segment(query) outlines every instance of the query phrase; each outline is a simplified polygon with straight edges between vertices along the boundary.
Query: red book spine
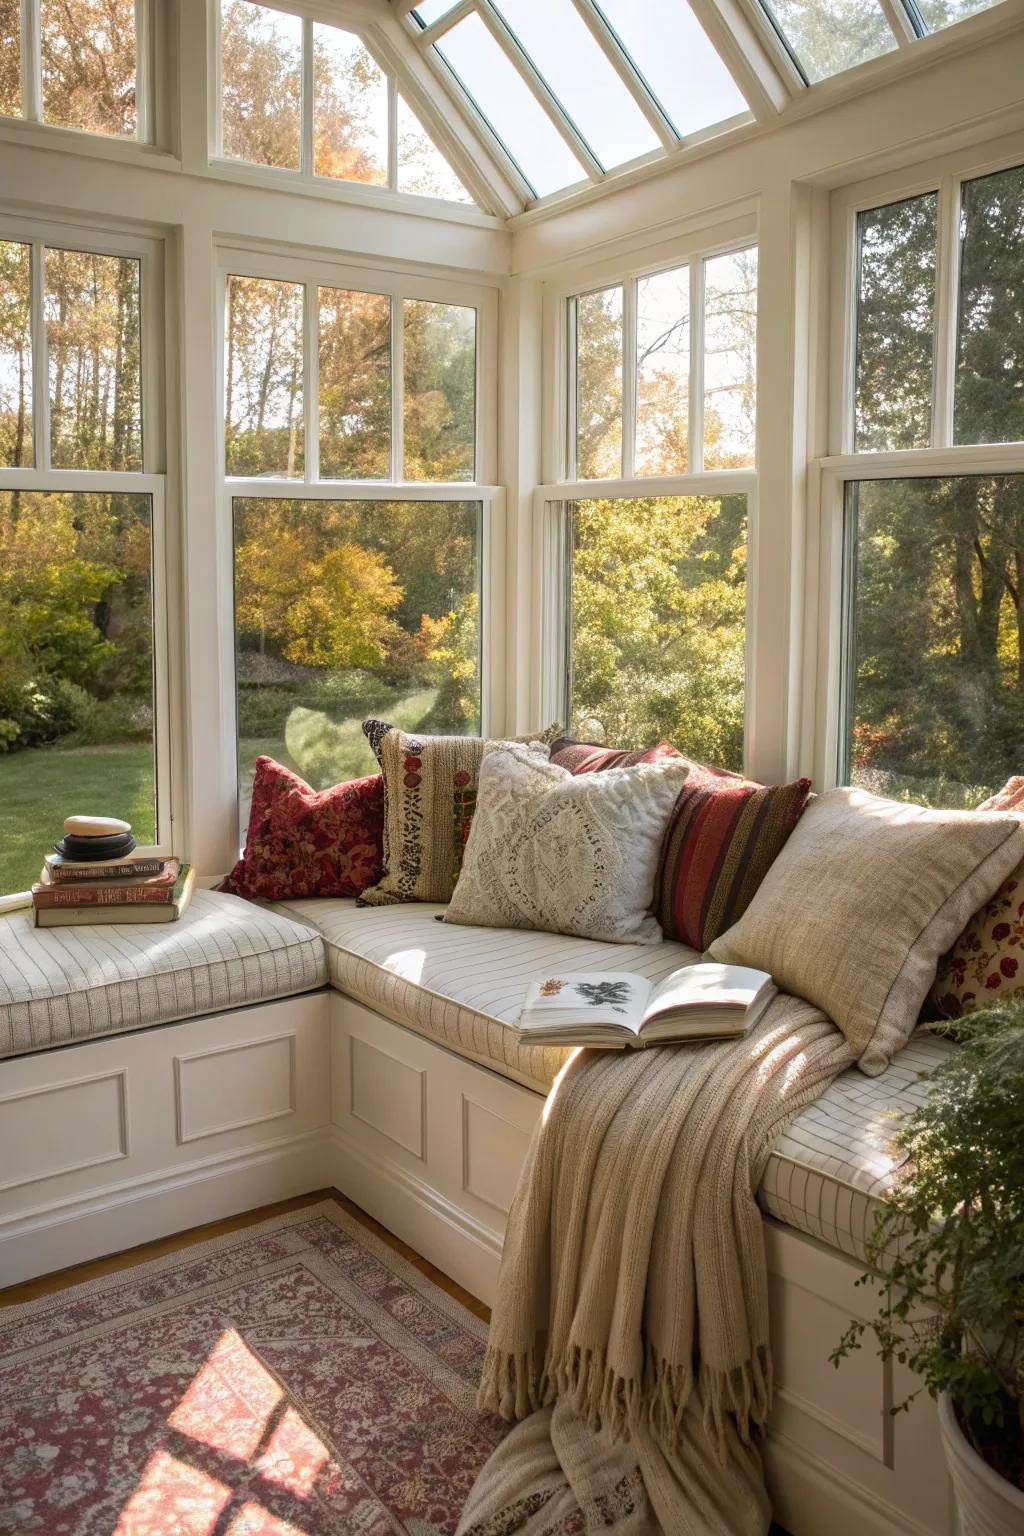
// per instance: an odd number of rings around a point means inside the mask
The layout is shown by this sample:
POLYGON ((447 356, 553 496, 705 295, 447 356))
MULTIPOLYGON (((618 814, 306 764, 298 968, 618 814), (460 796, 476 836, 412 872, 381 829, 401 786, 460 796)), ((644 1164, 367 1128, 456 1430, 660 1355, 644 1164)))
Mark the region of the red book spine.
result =
POLYGON ((71 907, 94 905, 120 905, 142 903, 168 903, 173 899, 174 885, 137 885, 133 886, 88 884, 84 886, 33 886, 33 905, 38 908, 71 907))

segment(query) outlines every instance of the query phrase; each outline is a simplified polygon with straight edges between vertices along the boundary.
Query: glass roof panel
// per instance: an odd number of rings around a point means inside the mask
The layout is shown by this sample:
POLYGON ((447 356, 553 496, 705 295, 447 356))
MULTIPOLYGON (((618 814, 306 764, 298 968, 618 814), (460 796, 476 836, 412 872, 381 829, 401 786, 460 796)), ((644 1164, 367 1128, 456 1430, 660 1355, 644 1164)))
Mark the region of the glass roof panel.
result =
POLYGON ((478 14, 472 12, 439 39, 436 46, 507 150, 539 197, 585 179, 585 172, 540 103, 478 14))
POLYGON ((413 13, 416 18, 422 22, 424 26, 429 26, 452 9, 457 0, 420 0, 413 13))
POLYGON ((660 148, 659 138, 570 0, 493 0, 496 7, 551 90, 605 168, 613 167, 660 148))
POLYGON ((685 0, 597 0, 598 6, 674 126, 683 138, 747 110, 748 104, 685 0))
POLYGON ((1001 0, 916 0, 916 7, 928 31, 937 31, 998 4, 1001 0))
POLYGON ((897 40, 877 0, 761 0, 810 82, 816 82, 895 49, 897 40))

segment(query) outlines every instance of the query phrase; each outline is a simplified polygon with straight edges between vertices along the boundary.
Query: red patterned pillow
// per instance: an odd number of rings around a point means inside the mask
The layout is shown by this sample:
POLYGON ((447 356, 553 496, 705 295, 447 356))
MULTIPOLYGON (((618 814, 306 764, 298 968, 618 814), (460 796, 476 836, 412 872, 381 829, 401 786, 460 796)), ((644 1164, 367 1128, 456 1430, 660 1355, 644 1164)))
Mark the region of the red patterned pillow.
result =
POLYGON ((266 755, 257 757, 250 816, 244 853, 222 887, 240 896, 273 900, 307 897, 354 897, 381 878, 384 792, 380 773, 317 792, 298 776, 266 755))
POLYGON ((1020 865, 1008 878, 991 899, 973 917, 951 950, 940 960, 930 999, 933 1008, 943 1017, 955 1019, 1024 993, 1024 865, 1020 865))
POLYGON ((574 774, 598 772, 613 768, 629 767, 670 758, 679 758, 683 755, 665 739, 650 748, 633 750, 611 748, 593 744, 564 740, 554 746, 550 761, 574 774))
POLYGON ((800 818, 810 795, 811 781, 806 777, 784 786, 766 786, 695 763, 677 798, 663 848, 655 888, 654 910, 666 938, 679 940, 702 952, 742 915, 800 818))

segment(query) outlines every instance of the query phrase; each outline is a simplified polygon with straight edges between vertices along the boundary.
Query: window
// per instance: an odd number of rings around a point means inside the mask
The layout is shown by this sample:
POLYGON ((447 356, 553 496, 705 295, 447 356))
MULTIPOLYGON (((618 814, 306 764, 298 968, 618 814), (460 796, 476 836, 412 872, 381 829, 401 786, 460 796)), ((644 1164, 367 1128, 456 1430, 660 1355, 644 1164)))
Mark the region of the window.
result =
POLYGON ((320 787, 374 769, 360 724, 368 714, 381 714, 411 729, 474 733, 487 712, 481 662, 485 641, 484 552, 497 491, 475 485, 482 461, 478 380, 482 335, 493 332, 493 297, 431 282, 410 288, 409 280, 315 263, 284 275, 270 258, 249 259, 243 271, 231 270, 237 254, 226 252, 224 414, 227 507, 234 531, 235 630, 239 798, 244 828, 256 756, 268 752, 320 787))
POLYGON ((157 598, 162 559, 163 477, 150 471, 158 452, 157 414, 149 412, 155 385, 144 383, 143 335, 154 331, 143 302, 144 282, 154 278, 156 251, 146 246, 116 250, 50 242, 34 230, 9 229, 0 244, 0 894, 26 888, 37 876, 48 838, 59 836, 64 817, 77 810, 126 817, 143 847, 166 843, 169 815, 161 622, 157 598))
POLYGON ((888 794, 936 805, 975 806, 1019 768, 1024 742, 1024 634, 1020 597, 1023 574, 1019 529, 1024 525, 1024 350, 1021 343, 1020 293, 1024 287, 1024 169, 1016 167, 965 178, 949 175, 937 186, 911 198, 855 210, 853 277, 854 334, 838 446, 851 445, 854 453, 826 471, 825 501, 842 520, 845 645, 840 688, 839 778, 888 794))
POLYGON ((766 9, 808 83, 816 82, 892 50, 897 47, 897 39, 879 0, 763 0, 766 9))
POLYGON ((575 296, 569 302, 570 454, 578 480, 655 475, 677 475, 708 470, 748 468, 754 463, 757 295, 757 252, 752 248, 692 260, 683 266, 630 278, 626 282, 575 296), (690 331, 693 315, 701 321, 696 341, 690 331))
POLYGON ((743 246, 730 250, 693 250, 685 262, 625 274, 581 291, 553 292, 547 301, 549 338, 564 345, 566 443, 564 479, 542 487, 549 645, 542 686, 545 710, 582 738, 643 747, 665 737, 699 758, 742 770, 746 702, 748 521, 755 497, 754 444, 757 248, 743 246))
POLYGON ((600 9, 624 49, 680 136, 685 137, 747 112, 746 101, 685 0, 650 0, 642 7, 633 0, 598 0, 600 9))
POLYGON ((396 84, 357 33, 247 0, 221 0, 220 71, 220 129, 222 154, 228 158, 323 179, 382 187, 460 202, 471 202, 470 196, 405 101, 398 97, 396 84))
POLYGON ((136 0, 20 0, 0 0, 0 114, 28 119, 62 127, 127 138, 146 137, 144 89, 147 76, 136 25, 136 0), (23 76, 21 37, 32 40, 33 57, 23 76))
POLYGON ((742 771, 743 763, 746 588, 746 497, 681 496, 578 500, 568 507, 571 552, 568 601, 570 676, 567 717, 572 733, 618 745, 644 746, 665 737, 699 759, 742 771))

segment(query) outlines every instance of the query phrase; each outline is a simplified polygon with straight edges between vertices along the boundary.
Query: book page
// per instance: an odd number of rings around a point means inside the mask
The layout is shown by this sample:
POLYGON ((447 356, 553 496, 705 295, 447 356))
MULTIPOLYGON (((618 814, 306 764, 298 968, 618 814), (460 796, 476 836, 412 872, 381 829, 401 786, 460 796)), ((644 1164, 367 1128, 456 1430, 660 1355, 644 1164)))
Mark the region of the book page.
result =
POLYGON ((644 1021, 672 1011, 698 1007, 730 1008, 742 1011, 748 1007, 762 986, 771 979, 768 973, 754 968, 708 962, 702 962, 674 971, 652 991, 644 1017, 644 1021))
POLYGON ((632 1033, 637 1033, 651 994, 651 985, 645 978, 629 973, 569 973, 543 978, 531 984, 521 1021, 531 1027, 541 1027, 550 1020, 552 1027, 570 1021, 614 1024, 632 1033))

